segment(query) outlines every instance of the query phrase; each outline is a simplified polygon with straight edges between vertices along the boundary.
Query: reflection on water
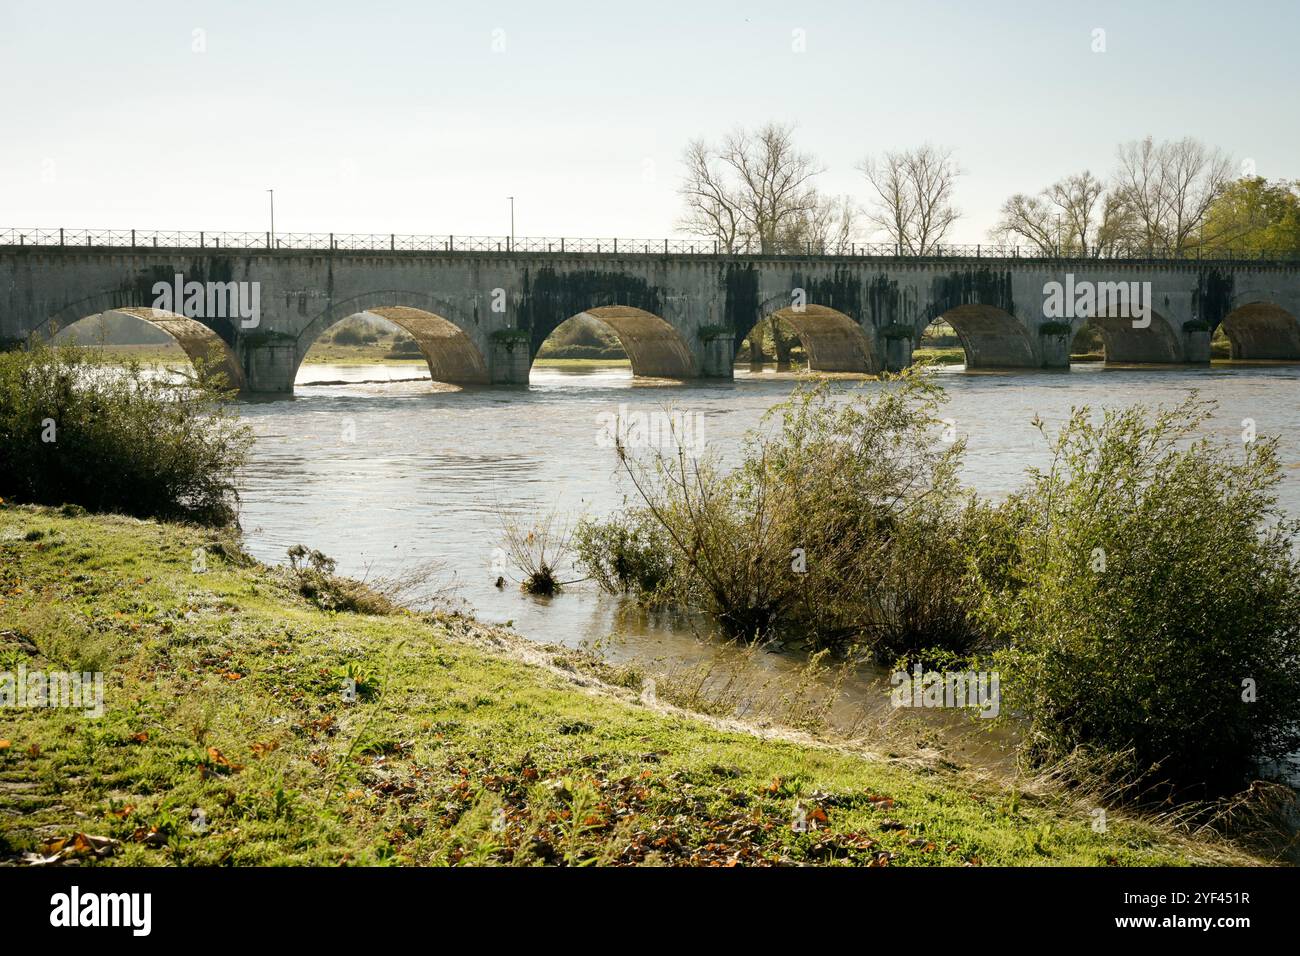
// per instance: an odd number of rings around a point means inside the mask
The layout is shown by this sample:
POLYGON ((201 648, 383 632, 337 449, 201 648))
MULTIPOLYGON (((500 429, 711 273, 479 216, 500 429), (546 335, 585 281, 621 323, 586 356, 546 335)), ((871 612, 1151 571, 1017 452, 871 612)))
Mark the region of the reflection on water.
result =
MULTIPOLYGON (((441 562, 479 618, 511 623, 528 638, 577 647, 597 646, 610 658, 684 667, 716 659, 717 643, 678 620, 646 614, 580 585, 550 600, 531 599, 512 586, 498 591, 492 571, 502 509, 571 515, 607 513, 632 499, 633 490, 619 472, 614 449, 601 446, 602 416, 619 410, 662 411, 666 405, 699 416, 706 445, 724 459, 734 459, 740 437, 791 390, 792 375, 738 370, 736 382, 698 383, 634 382, 628 369, 537 369, 528 387, 463 389, 431 385, 422 365, 303 366, 294 400, 241 404, 240 411, 259 435, 243 493, 242 518, 251 552, 266 561, 283 562, 286 549, 299 541, 337 558, 340 572, 356 576, 386 574, 432 561, 441 562)), ((998 497, 1021 485, 1026 468, 1046 462, 1046 447, 1032 420, 1058 426, 1078 404, 1098 408, 1139 402, 1172 404, 1196 389, 1221 404, 1207 431, 1223 440, 1240 441, 1243 419, 1252 418, 1260 435, 1279 435, 1284 466, 1283 505, 1295 515, 1300 507, 1300 366, 1120 370, 1084 365, 1071 371, 964 374, 959 367, 937 371, 950 397, 945 414, 968 441, 964 479, 983 493, 998 497)), ((874 674, 846 685, 845 712, 886 701, 874 674)), ((803 662, 793 653, 770 653, 761 666, 792 674, 803 662)), ((876 383, 845 381, 842 388, 878 388, 876 383)))

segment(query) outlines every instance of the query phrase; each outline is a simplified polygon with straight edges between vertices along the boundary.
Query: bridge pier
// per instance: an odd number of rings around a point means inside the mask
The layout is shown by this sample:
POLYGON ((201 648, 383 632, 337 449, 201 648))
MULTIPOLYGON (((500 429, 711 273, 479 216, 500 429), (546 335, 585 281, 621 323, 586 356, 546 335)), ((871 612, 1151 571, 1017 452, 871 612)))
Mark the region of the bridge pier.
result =
POLYGON ((883 344, 883 360, 884 370, 888 372, 899 372, 912 364, 913 341, 910 337, 898 336, 882 336, 880 340, 883 344))
POLYGON ((530 340, 527 332, 523 330, 507 330, 492 336, 491 349, 489 358, 490 380, 492 384, 528 385, 531 366, 530 340))
POLYGON ((1042 367, 1048 369, 1068 369, 1070 365, 1070 350, 1073 336, 1069 331, 1057 334, 1040 334, 1040 341, 1042 352, 1042 367))
POLYGON ((1211 364, 1211 345, 1212 333, 1208 330, 1184 330, 1184 361, 1188 364, 1211 364))
POLYGON ((706 378, 734 379, 735 344, 733 335, 730 330, 722 330, 713 335, 702 336, 703 354, 700 364, 701 376, 706 378))
POLYGON ((241 358, 245 375, 245 386, 248 392, 271 394, 292 394, 299 361, 296 342, 291 339, 281 339, 277 337, 257 336, 252 341, 240 340, 241 358))

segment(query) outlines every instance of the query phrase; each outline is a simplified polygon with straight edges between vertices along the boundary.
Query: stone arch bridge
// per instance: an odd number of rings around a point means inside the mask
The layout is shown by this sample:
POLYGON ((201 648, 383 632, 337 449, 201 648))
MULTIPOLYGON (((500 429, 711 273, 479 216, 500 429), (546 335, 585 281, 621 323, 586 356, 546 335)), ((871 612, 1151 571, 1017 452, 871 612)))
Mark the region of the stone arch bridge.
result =
POLYGON ((800 337, 814 371, 874 372, 906 366, 923 329, 944 318, 960 338, 970 368, 1067 368, 1071 339, 1090 314, 1054 314, 1047 305, 1049 284, 1149 284, 1149 321, 1098 317, 1108 363, 1208 363, 1210 336, 1222 324, 1237 359, 1300 360, 1300 263, 1253 260, 1123 260, 1022 258, 970 247, 966 254, 922 258, 887 255, 807 256, 728 255, 685 250, 681 242, 628 250, 553 248, 458 248, 450 238, 442 249, 387 248, 341 249, 333 236, 325 248, 257 248, 194 233, 159 245, 85 235, 87 241, 64 244, 0 230, 0 341, 23 341, 105 312, 131 313, 169 332, 191 356, 213 358, 239 388, 256 393, 291 393, 298 368, 311 344, 334 323, 364 312, 390 320, 416 338, 435 381, 468 384, 524 384, 539 347, 560 323, 583 312, 607 324, 623 343, 636 375, 681 379, 731 376, 736 347, 758 323, 773 314, 788 321, 800 337), (159 296, 164 285, 182 294, 159 296))

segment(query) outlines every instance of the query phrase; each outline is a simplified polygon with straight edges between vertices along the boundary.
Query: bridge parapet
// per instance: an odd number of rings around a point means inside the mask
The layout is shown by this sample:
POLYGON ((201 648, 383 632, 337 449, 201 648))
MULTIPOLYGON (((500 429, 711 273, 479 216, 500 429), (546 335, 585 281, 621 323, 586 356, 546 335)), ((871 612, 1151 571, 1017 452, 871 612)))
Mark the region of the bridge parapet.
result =
POLYGON ((639 256, 711 256, 790 260, 805 258, 931 260, 970 259, 1001 259, 1093 263, 1293 262, 1300 266, 1300 255, 1273 249, 1192 246, 1179 250, 1153 250, 1147 255, 1100 256, 1042 255, 1030 247, 1008 244, 936 244, 922 251, 913 251, 898 243, 864 242, 829 244, 808 243, 806 248, 765 251, 752 242, 728 246, 704 237, 645 239, 609 237, 536 237, 346 233, 281 233, 249 231, 0 227, 0 246, 151 250, 280 251, 407 253, 470 253, 639 256))

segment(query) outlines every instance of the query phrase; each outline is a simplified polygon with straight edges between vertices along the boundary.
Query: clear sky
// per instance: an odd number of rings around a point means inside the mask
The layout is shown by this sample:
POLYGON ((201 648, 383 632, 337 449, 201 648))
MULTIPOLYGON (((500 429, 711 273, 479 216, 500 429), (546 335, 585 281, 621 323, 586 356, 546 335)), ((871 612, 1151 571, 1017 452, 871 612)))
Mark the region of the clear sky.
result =
POLYGON ((268 187, 275 187, 277 231, 503 234, 509 230, 508 195, 515 195, 517 235, 657 237, 676 233, 681 150, 688 139, 773 120, 797 123, 799 142, 829 167, 818 183, 826 192, 867 196, 853 165, 868 152, 932 142, 951 145, 966 172, 956 195, 963 212, 952 241, 984 241, 1004 197, 1085 168, 1109 174, 1117 142, 1150 134, 1162 139, 1190 135, 1224 148, 1268 177, 1300 178, 1300 2, 1221 2, 784 2, 388 2, 384 0, 243 2, 0 0, 0 225, 266 230, 268 187), (1095 29, 1105 30, 1105 52, 1093 52, 1095 29))

